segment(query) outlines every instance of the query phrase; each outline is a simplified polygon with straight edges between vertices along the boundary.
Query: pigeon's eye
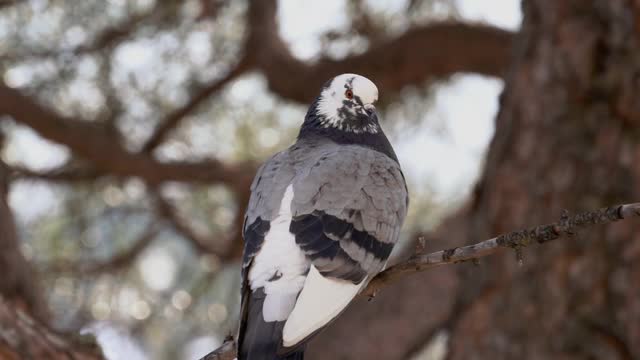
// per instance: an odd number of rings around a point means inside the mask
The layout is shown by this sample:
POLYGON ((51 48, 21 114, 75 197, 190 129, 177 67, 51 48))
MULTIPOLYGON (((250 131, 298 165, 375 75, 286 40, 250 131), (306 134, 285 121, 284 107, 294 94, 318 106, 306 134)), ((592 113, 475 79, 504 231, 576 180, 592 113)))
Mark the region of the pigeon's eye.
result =
POLYGON ((352 100, 354 96, 353 91, 351 89, 347 89, 345 92, 345 97, 350 100, 352 100))

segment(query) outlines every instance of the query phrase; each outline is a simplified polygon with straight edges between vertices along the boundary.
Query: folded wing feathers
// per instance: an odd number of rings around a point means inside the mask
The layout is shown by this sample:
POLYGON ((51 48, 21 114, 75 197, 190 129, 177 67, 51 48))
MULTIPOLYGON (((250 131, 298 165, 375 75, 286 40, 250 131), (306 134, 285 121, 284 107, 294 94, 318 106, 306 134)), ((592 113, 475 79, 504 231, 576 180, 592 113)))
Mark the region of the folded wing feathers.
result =
POLYGON ((276 155, 260 169, 252 186, 252 195, 247 213, 245 263, 246 267, 259 250, 280 203, 285 187, 292 184, 294 195, 291 204, 291 220, 289 231, 295 238, 295 242, 311 262, 303 287, 293 306, 288 298, 273 297, 274 304, 267 301, 264 305, 276 308, 294 307, 285 323, 282 335, 284 347, 295 347, 337 317, 373 276, 382 269, 398 237, 399 229, 406 213, 407 197, 403 176, 397 163, 384 155, 361 147, 352 146, 318 145, 312 153, 295 146, 288 151, 276 155))

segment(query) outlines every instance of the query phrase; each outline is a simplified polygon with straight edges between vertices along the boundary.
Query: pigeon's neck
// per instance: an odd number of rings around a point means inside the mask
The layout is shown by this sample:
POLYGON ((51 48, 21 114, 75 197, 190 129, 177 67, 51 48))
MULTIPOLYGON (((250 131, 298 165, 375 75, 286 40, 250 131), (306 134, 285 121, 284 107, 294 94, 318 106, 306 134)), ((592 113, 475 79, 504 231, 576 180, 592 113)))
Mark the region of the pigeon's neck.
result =
POLYGON ((398 162, 397 157, 388 139, 377 123, 376 124, 380 130, 376 133, 362 132, 357 133, 350 131, 341 130, 334 127, 327 127, 323 125, 321 119, 317 114, 315 110, 315 101, 306 116, 298 137, 298 141, 321 139, 328 139, 338 144, 347 145, 359 145, 382 153, 388 156, 392 159, 398 162))

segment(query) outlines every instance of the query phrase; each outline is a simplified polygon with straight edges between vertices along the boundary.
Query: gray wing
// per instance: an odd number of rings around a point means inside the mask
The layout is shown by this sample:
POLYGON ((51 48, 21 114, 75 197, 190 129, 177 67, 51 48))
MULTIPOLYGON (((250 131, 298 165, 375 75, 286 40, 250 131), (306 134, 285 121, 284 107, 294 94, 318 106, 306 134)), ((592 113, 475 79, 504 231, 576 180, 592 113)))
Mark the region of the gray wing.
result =
POLYGON ((399 236, 399 232, 407 212, 408 196, 404 177, 398 163, 385 155, 364 147, 331 145, 317 149, 316 156, 304 162, 304 166, 298 171, 293 181, 292 223, 289 230, 295 235, 296 242, 311 260, 320 273, 326 276, 344 279, 359 283, 368 275, 377 273, 383 268, 399 236))
POLYGON ((244 245, 242 269, 242 283, 241 318, 238 336, 239 352, 243 351, 245 337, 254 338, 260 338, 260 332, 270 334, 277 333, 274 327, 282 327, 282 323, 264 323, 262 315, 262 302, 264 298, 264 292, 262 291, 252 294, 248 281, 248 274, 251 263, 263 245, 264 239, 270 228, 270 223, 279 205, 287 185, 291 183, 294 175, 293 164, 289 161, 291 148, 275 155, 263 164, 258 170, 251 186, 251 195, 244 221, 243 230, 244 245), (253 320, 249 321, 249 316, 253 316, 253 320))
POLYGON ((253 257, 257 254, 270 227, 270 222, 277 211, 286 188, 291 182, 295 174, 294 163, 290 162, 291 148, 275 155, 262 165, 258 170, 251 186, 251 194, 244 221, 243 230, 244 243, 243 262, 243 269, 242 273, 244 278, 253 257))
MULTIPOLYGON (((273 157, 260 168, 251 187, 252 192, 243 229, 245 244, 242 274, 242 288, 241 323, 237 340, 242 349, 245 337, 256 339, 265 334, 283 333, 284 322, 264 322, 261 315, 264 292, 252 292, 247 282, 247 275, 252 262, 262 246, 271 222, 277 214, 286 188, 293 183, 292 218, 289 230, 295 237, 296 242, 323 276, 349 280, 360 286, 367 275, 374 274, 382 269, 396 241, 407 210, 407 191, 403 175, 397 162, 378 152, 363 147, 316 143, 312 144, 297 144, 273 157)), ((308 323, 305 305, 301 307, 304 323, 308 323)), ((317 317, 327 315, 319 309, 315 309, 317 317)), ((326 321, 311 326, 325 326, 326 321)), ((343 294, 349 301, 352 296, 343 294)))

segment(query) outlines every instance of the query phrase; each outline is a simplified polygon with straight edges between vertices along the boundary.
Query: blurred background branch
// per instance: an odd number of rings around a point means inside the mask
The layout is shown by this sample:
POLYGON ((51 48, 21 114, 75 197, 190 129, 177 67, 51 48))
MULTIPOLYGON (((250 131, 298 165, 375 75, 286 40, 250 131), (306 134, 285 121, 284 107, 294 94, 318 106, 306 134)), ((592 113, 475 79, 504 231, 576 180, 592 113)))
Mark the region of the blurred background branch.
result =
POLYGON ((100 262, 74 263, 58 263, 45 266, 48 272, 59 273, 81 273, 89 276, 107 272, 113 272, 132 265, 138 257, 152 242, 158 234, 159 230, 157 225, 155 226, 150 226, 134 243, 131 247, 123 252, 113 256, 112 258, 100 262))

